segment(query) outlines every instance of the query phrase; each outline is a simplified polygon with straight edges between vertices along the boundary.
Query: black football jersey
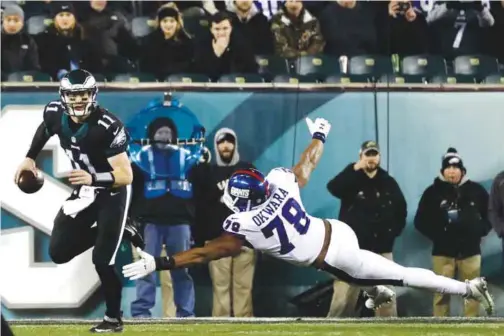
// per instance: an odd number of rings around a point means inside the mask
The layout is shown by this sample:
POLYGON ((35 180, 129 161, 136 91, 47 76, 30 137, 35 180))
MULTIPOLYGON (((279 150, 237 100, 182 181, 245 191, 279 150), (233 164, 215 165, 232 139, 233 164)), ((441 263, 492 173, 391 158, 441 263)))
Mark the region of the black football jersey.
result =
POLYGON ((126 151, 128 144, 128 135, 122 122, 115 116, 105 109, 98 106, 83 123, 75 123, 64 111, 65 108, 59 100, 48 102, 45 107, 43 117, 47 133, 51 136, 57 134, 60 140, 60 144, 71 161, 74 169, 81 169, 86 171, 91 174, 111 171, 112 169, 108 161, 109 158, 126 151))

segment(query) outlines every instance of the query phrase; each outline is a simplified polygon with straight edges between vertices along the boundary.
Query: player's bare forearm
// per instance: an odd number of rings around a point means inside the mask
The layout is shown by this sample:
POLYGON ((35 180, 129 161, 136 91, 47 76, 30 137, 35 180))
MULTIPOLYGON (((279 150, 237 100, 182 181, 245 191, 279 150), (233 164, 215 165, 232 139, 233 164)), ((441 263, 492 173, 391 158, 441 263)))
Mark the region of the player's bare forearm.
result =
MULTIPOLYGON (((169 267, 170 269, 177 268, 184 268, 199 264, 203 264, 215 260, 236 255, 240 253, 243 245, 242 240, 234 235, 225 234, 207 243, 204 247, 191 249, 183 252, 178 253, 173 256, 173 264, 169 267)), ((158 267, 160 263, 156 259, 156 263, 158 267)))
POLYGON ((126 153, 120 153, 108 159, 110 164, 113 169, 112 174, 114 178, 114 182, 113 187, 118 187, 132 184, 133 178, 133 174, 130 161, 126 153))
POLYGON ((304 150, 298 163, 294 166, 293 171, 296 176, 298 180, 298 184, 300 187, 304 187, 308 181, 311 174, 318 164, 322 155, 323 151, 324 143, 320 140, 316 139, 312 139, 312 140, 308 147, 304 150))

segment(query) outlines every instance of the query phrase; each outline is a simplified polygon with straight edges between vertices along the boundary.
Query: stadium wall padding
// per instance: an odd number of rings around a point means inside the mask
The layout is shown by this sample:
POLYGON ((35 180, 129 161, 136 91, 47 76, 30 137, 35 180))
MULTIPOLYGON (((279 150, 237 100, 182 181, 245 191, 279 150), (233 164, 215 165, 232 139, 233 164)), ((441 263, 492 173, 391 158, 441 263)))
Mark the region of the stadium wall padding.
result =
MULTIPOLYGON (((222 127, 232 127, 239 137, 241 157, 254 163, 259 169, 266 171, 277 166, 292 166, 310 140, 304 117, 324 117, 332 122, 332 130, 326 144, 324 156, 306 188, 302 191, 306 208, 315 216, 334 218, 338 215, 339 202, 327 192, 326 183, 348 164, 357 159, 360 144, 367 139, 375 139, 377 129, 382 153, 382 164, 397 180, 406 197, 408 205, 408 226, 396 243, 394 253, 395 260, 404 265, 431 268, 430 243, 413 228, 412 221, 421 194, 439 173, 441 157, 449 146, 456 147, 463 158, 470 178, 483 184, 488 190, 495 175, 504 168, 503 136, 504 114, 504 97, 503 93, 411 92, 377 93, 365 92, 330 93, 325 92, 279 93, 281 92, 191 92, 175 93, 176 97, 194 112, 206 129, 210 148, 215 132, 222 127)), ((254 285, 254 310, 256 316, 296 316, 300 312, 288 301, 294 296, 330 278, 317 270, 296 268, 266 256, 259 256, 254 285)), ((488 277, 497 305, 497 315, 504 316, 504 277, 501 242, 493 232, 483 240, 483 275, 488 277)), ((56 317, 100 318, 105 310, 100 294, 95 293, 82 307, 75 309, 2 309, 7 318, 56 317)), ((99 102, 126 122, 152 99, 160 97, 162 92, 99 92, 99 102)), ((400 316, 430 316, 432 311, 432 295, 418 290, 398 289, 400 316)), ((196 286, 196 316, 209 316, 211 312, 211 290, 207 267, 201 266, 191 270, 196 286)), ((52 99, 58 99, 57 94, 36 92, 2 93, 2 111, 8 110, 9 105, 39 105, 42 113, 42 106, 52 99)), ((35 236, 35 261, 48 261, 48 236, 38 230, 35 236)), ((2 209, 2 230, 28 225, 6 209, 2 209)), ((130 316, 130 304, 135 296, 134 284, 125 280, 123 307, 125 317, 130 316)), ((131 260, 130 248, 124 244, 121 249, 119 266, 131 260)), ((43 155, 39 163, 46 172, 52 172, 51 155, 43 155)), ((453 299, 452 315, 461 315, 461 299, 453 299)), ((152 316, 160 316, 160 294, 152 316)))

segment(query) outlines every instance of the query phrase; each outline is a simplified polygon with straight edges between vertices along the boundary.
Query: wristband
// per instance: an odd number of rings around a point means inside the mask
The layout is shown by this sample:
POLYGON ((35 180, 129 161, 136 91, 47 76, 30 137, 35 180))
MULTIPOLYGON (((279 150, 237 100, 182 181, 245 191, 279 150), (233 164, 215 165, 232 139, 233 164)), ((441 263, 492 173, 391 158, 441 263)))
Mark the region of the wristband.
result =
POLYGON ((113 186, 115 182, 115 178, 113 174, 111 172, 107 172, 105 173, 99 173, 91 174, 92 178, 92 186, 109 188, 113 186))
POLYGON ((169 256, 165 257, 156 257, 155 260, 156 267, 156 271, 166 270, 170 270, 175 268, 175 261, 173 257, 169 256))
POLYGON ((312 137, 313 139, 317 139, 323 142, 324 144, 326 140, 326 135, 320 132, 315 132, 312 137))

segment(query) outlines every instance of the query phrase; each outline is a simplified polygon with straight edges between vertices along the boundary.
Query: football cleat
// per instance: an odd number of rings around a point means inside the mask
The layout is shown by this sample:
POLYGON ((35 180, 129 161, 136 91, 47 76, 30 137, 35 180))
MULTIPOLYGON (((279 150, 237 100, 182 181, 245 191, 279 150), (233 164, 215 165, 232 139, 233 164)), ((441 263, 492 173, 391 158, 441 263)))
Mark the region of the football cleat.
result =
POLYGON ((123 331, 123 321, 120 319, 110 318, 107 316, 105 316, 102 322, 88 330, 92 333, 119 333, 123 331))
POLYGON ((467 299, 472 299, 480 302, 483 306, 485 310, 488 315, 492 315, 494 312, 495 305, 493 300, 488 290, 488 286, 486 281, 483 277, 479 277, 471 280, 466 280, 467 289, 467 293, 464 297, 467 299))
POLYGON ((395 295, 395 292, 389 288, 385 286, 374 286, 370 291, 366 291, 365 294, 368 298, 365 303, 365 306, 369 309, 375 310, 379 308, 384 304, 390 303, 395 295))

